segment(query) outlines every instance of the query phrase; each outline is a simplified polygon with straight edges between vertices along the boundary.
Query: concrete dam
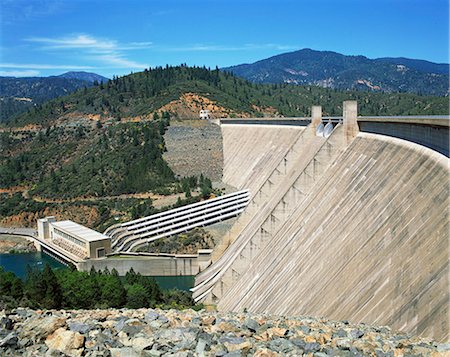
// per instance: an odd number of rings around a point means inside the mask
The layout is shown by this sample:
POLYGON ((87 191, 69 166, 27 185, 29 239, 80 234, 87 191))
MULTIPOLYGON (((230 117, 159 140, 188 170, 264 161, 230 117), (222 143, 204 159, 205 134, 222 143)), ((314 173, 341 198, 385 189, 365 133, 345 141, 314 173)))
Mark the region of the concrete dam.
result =
POLYGON ((253 120, 221 120, 224 151, 223 181, 237 188, 250 190, 250 202, 213 254, 211 265, 197 276, 193 294, 196 301, 217 305, 218 310, 259 312, 286 315, 308 315, 380 325, 389 325, 394 329, 442 340, 450 339, 449 228, 449 168, 448 149, 449 117, 421 118, 358 118, 356 101, 344 102, 342 118, 322 118, 321 107, 313 107, 311 119, 253 120))

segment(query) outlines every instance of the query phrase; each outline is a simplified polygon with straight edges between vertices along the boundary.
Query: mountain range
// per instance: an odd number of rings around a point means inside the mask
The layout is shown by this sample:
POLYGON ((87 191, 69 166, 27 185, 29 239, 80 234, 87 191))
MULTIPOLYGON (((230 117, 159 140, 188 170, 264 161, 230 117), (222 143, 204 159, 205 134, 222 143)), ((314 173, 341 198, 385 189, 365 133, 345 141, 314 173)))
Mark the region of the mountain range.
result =
POLYGON ((360 115, 398 115, 443 114, 448 113, 448 100, 444 97, 429 97, 406 93, 377 93, 366 91, 337 91, 333 89, 309 86, 290 85, 286 83, 276 84, 255 84, 227 72, 198 67, 188 67, 184 65, 175 67, 158 67, 121 77, 117 77, 105 83, 81 90, 36 106, 26 112, 11 119, 9 125, 18 126, 28 124, 52 125, 56 123, 63 124, 74 120, 91 122, 94 120, 103 122, 132 121, 148 120, 159 117, 167 112, 174 118, 198 118, 200 110, 207 109, 216 117, 309 116, 310 106, 319 104, 323 106, 324 115, 340 115, 342 111, 342 101, 350 99, 358 100, 360 115))
MULTIPOLYGON (((448 95, 449 87, 449 65, 414 59, 389 57, 372 59, 362 56, 349 56, 329 51, 316 51, 309 48, 282 54, 258 61, 251 64, 244 64, 223 68, 222 71, 226 71, 254 83, 303 85, 348 91, 399 93, 413 93, 421 95, 441 96, 448 95)), ((46 101, 66 95, 85 87, 90 87, 99 83, 108 83, 108 78, 90 72, 68 72, 58 76, 18 78, 12 77, 0 77, 0 122, 8 122, 13 117, 34 106, 42 104, 46 101)), ((185 91, 191 87, 189 83, 185 91)), ((195 89, 190 91, 195 94, 195 89)), ((251 112, 252 108, 246 111, 251 112)))
POLYGON ((349 56, 329 51, 316 51, 309 48, 278 55, 249 64, 242 64, 222 69, 255 83, 287 83, 299 85, 314 85, 322 87, 343 90, 354 90, 375 91, 391 93, 398 92, 406 92, 424 95, 435 95, 439 96, 446 95, 449 89, 449 64, 439 64, 422 60, 403 58, 384 58, 372 59, 362 56, 349 56))
POLYGON ((94 73, 82 72, 68 72, 58 76, 42 77, 23 77, 19 78, 13 77, 0 77, 0 122, 5 122, 11 117, 22 112, 35 105, 40 104, 48 100, 69 94, 81 88, 90 87, 97 83, 105 82, 109 79, 94 73))

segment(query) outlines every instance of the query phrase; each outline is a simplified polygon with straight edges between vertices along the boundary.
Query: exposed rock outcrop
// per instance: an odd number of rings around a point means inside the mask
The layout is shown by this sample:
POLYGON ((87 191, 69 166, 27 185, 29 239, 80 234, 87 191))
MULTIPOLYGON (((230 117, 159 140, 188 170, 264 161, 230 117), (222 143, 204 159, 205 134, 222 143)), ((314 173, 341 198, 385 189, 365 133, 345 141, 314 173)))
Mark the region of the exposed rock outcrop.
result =
POLYGON ((6 235, 2 234, 4 235, 0 235, 0 254, 5 253, 24 253, 33 252, 36 250, 33 241, 28 240, 24 237, 12 235, 6 235))

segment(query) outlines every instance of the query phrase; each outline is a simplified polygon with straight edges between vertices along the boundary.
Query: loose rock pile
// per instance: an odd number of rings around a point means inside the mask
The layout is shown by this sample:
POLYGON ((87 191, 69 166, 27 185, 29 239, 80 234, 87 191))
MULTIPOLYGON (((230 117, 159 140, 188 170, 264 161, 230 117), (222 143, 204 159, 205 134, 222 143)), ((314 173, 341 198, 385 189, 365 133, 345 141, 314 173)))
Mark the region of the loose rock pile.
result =
POLYGON ((163 156, 173 171, 180 176, 200 176, 201 173, 213 181, 220 181, 222 176, 223 155, 222 142, 222 136, 220 127, 205 120, 191 120, 177 121, 173 120, 164 136, 166 144, 167 151, 163 156))
POLYGON ((162 356, 254 356, 261 357, 284 356, 409 356, 441 356, 450 353, 450 344, 439 344, 430 339, 415 337, 393 332, 387 327, 373 327, 362 324, 356 325, 345 322, 339 322, 306 317, 284 317, 245 313, 223 313, 187 310, 183 311, 153 309, 123 310, 108 310, 36 311, 20 308, 7 312, 0 312, 0 356, 162 356))

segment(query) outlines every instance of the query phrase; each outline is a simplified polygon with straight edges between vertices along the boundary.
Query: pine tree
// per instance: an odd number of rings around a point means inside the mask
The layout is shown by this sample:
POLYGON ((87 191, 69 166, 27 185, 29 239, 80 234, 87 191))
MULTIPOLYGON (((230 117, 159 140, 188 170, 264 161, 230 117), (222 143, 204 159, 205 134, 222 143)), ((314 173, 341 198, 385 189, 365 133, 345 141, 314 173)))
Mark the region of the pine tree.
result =
POLYGON ((127 289, 127 298, 126 307, 128 308, 135 309, 144 307, 148 307, 148 298, 146 289, 141 285, 136 283, 133 284, 128 286, 127 289))
POLYGON ((42 273, 36 269, 32 269, 28 264, 26 268, 27 274, 25 284, 25 295, 31 303, 33 308, 34 307, 40 306, 40 302, 44 299, 46 291, 46 287, 42 277, 42 273))
POLYGON ((42 274, 42 278, 44 283, 45 289, 45 293, 41 302, 42 306, 48 309, 56 309, 61 307, 62 301, 62 294, 60 285, 56 277, 49 264, 47 263, 44 268, 44 270, 42 274))

